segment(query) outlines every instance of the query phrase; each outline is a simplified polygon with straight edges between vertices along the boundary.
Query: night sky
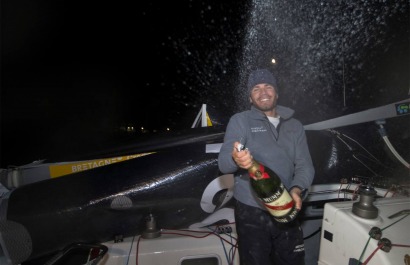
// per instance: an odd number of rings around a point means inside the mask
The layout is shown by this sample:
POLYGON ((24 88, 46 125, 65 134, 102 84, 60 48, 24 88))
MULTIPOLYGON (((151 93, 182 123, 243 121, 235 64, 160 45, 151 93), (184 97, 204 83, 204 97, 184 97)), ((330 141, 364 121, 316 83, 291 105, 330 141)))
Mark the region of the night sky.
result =
POLYGON ((118 136, 119 127, 131 124, 138 128, 142 126, 151 133, 190 127, 203 102, 227 116, 249 107, 242 88, 248 71, 257 67, 269 67, 279 79, 279 92, 281 103, 295 109, 299 119, 306 124, 409 98, 409 37, 409 1, 339 1, 331 4, 326 1, 303 4, 299 1, 216 1, 125 1, 119 2, 91 1, 2 0, 1 5, 1 99, 0 166, 18 165, 46 158, 54 152, 62 152, 74 146, 100 143, 118 136), (277 64, 271 65, 271 58, 276 58, 277 64))

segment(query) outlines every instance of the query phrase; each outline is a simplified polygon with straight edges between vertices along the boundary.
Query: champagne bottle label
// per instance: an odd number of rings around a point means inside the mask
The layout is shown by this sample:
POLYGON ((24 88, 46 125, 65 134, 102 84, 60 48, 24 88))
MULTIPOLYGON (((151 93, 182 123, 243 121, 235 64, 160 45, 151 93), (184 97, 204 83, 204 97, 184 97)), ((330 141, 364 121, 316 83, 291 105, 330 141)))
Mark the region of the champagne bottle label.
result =
POLYGON ((260 198, 264 204, 266 208, 274 218, 277 222, 285 223, 289 222, 296 218, 298 211, 296 207, 295 203, 293 199, 282 183, 280 185, 276 191, 272 194, 267 197, 260 196, 260 198))
POLYGON ((266 207, 270 212, 273 216, 278 216, 278 217, 286 215, 293 208, 295 203, 294 202, 289 193, 284 189, 282 189, 282 194, 276 199, 272 200, 272 197, 268 198, 260 198, 263 200, 266 207))
POLYGON ((296 208, 292 208, 290 212, 284 216, 278 217, 273 216, 276 221, 282 223, 288 223, 295 219, 297 217, 298 211, 296 208))

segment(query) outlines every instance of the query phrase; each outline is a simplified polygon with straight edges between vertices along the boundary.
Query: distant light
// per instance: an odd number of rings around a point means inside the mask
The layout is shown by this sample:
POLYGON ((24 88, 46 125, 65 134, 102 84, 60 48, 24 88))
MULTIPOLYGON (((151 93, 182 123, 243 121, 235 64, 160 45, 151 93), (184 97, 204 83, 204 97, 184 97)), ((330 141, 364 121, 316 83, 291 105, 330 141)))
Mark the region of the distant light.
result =
POLYGON ((276 60, 274 58, 271 60, 272 64, 276 64, 276 60))
POLYGON ((167 131, 170 131, 170 128, 166 128, 167 131))

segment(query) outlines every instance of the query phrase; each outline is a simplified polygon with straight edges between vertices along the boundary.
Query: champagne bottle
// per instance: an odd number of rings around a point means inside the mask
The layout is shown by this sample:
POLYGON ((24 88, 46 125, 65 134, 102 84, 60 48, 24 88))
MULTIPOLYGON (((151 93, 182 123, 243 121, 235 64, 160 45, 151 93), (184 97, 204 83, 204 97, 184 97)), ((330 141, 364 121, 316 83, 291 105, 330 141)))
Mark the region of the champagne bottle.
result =
MULTIPOLYGON (((278 175, 272 170, 254 159, 253 158, 251 167, 247 169, 250 177, 251 186, 259 198, 264 204, 266 208, 277 222, 284 223, 288 223, 295 219, 298 213, 295 202, 281 181, 278 175)), ((240 151, 244 149, 244 145, 239 144, 236 150, 240 151)))

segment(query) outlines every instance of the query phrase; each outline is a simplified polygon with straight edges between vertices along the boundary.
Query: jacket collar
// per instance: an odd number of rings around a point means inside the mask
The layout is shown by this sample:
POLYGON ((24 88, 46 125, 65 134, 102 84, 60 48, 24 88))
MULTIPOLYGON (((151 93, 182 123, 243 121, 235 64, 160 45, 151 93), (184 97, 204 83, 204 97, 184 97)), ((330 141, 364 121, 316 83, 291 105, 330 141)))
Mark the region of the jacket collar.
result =
MULTIPOLYGON (((279 105, 276 106, 276 111, 279 116, 283 119, 286 120, 292 117, 294 113, 294 110, 290 108, 279 105)), ((265 119, 266 115, 261 111, 252 105, 251 108, 251 113, 252 117, 259 119, 261 118, 265 119)))

